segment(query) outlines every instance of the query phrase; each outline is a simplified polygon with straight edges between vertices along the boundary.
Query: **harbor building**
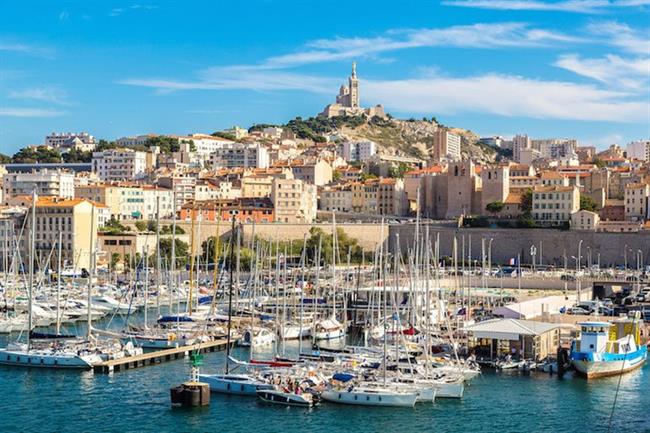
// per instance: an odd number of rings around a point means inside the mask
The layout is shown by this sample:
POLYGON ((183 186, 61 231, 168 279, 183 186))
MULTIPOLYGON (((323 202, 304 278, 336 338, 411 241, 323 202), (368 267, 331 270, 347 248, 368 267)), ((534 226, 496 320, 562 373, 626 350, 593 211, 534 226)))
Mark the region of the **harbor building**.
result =
POLYGON ((497 318, 476 323, 465 327, 468 337, 468 349, 480 358, 496 359, 502 356, 513 355, 538 361, 555 354, 560 343, 561 325, 557 323, 551 323, 528 320, 523 320, 508 318, 497 318))

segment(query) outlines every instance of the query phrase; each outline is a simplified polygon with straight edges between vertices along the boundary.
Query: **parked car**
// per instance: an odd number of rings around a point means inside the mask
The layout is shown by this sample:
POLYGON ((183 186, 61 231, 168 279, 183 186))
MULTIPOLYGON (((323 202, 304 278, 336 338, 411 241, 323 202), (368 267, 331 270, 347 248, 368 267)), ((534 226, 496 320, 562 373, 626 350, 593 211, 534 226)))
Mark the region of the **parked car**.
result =
POLYGON ((576 315, 589 315, 590 313, 589 311, 583 308, 579 307, 571 307, 567 312, 567 314, 576 315))
POLYGON ((564 274, 561 276, 561 280, 566 281, 575 281, 575 276, 571 274, 564 274))

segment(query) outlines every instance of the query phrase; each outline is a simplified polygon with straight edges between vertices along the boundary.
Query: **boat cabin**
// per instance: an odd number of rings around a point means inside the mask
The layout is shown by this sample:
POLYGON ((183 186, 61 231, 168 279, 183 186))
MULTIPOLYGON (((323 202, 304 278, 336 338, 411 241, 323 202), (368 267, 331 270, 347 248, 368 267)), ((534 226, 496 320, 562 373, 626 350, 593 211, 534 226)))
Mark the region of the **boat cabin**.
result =
POLYGON ((580 327, 580 338, 576 340, 576 345, 575 350, 578 352, 602 352, 606 350, 609 339, 609 329, 612 324, 605 322, 584 322, 578 324, 580 327))

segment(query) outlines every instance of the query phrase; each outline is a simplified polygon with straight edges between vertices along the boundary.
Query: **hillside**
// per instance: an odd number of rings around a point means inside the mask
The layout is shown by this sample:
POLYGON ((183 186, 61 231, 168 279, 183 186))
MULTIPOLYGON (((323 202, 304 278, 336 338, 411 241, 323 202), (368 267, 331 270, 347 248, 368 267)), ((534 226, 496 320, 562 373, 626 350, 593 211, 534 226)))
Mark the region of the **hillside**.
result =
MULTIPOLYGON (((363 116, 352 117, 342 116, 333 118, 315 117, 304 119, 299 117, 282 126, 290 129, 296 134, 297 138, 324 141, 324 136, 335 136, 337 140, 372 140, 379 144, 379 152, 383 154, 409 156, 428 160, 432 151, 434 132, 440 128, 447 128, 453 133, 461 136, 462 142, 462 153, 463 159, 471 158, 476 161, 487 162, 494 162, 498 154, 496 149, 478 143, 478 136, 473 132, 459 128, 449 128, 438 123, 435 118, 418 120, 412 119, 407 120, 374 118, 368 119, 363 116)), ((260 125, 255 125, 251 129, 258 129, 260 125)))

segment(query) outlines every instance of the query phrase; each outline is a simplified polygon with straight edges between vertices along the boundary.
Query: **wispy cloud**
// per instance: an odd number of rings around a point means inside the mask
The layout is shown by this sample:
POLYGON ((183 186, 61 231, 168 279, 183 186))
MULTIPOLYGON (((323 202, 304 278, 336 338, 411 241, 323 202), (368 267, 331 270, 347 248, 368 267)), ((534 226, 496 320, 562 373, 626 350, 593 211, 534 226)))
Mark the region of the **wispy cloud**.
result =
POLYGON ((133 78, 118 81, 122 84, 154 88, 160 92, 167 92, 181 90, 219 90, 230 89, 259 91, 292 90, 306 91, 314 93, 329 93, 336 84, 336 80, 281 71, 267 71, 245 70, 240 71, 230 68, 222 68, 214 67, 200 72, 196 80, 176 80, 152 78, 139 79, 133 78))
POLYGON ((36 88, 30 88, 22 90, 14 90, 8 93, 8 97, 14 99, 27 99, 48 102, 60 105, 67 105, 69 104, 67 92, 60 88, 56 87, 38 87, 36 88))
POLYGON ((488 74, 479 76, 458 78, 432 77, 418 79, 387 81, 364 81, 364 97, 374 103, 382 102, 391 110, 407 112, 451 114, 468 113, 488 113, 507 117, 624 122, 646 122, 650 108, 650 101, 643 98, 637 99, 629 93, 605 90, 592 86, 558 81, 547 81, 507 75, 488 74))
POLYGON ((647 93, 647 87, 650 82, 650 57, 646 57, 624 58, 617 55, 607 55, 601 58, 583 58, 575 54, 562 55, 555 63, 555 66, 571 71, 579 75, 593 79, 606 84, 611 87, 617 88, 644 89, 647 93))
POLYGON ((0 41, 0 52, 10 52, 19 53, 37 56, 41 57, 50 58, 53 56, 53 51, 52 49, 34 45, 16 42, 0 41))
POLYGON ((109 16, 114 17, 119 16, 128 11, 142 10, 147 11, 153 10, 158 8, 158 5, 148 4, 134 4, 127 7, 115 7, 110 11, 109 16))
POLYGON ((346 60, 354 58, 373 57, 386 52, 408 49, 443 46, 448 47, 471 48, 540 47, 558 42, 573 43, 585 42, 585 39, 547 30, 532 28, 528 23, 512 22, 504 23, 482 23, 441 28, 419 29, 393 29, 380 36, 372 38, 345 38, 323 39, 308 42, 302 50, 289 54, 271 57, 261 64, 252 66, 242 66, 242 68, 283 68, 315 63, 346 60))
POLYGON ((65 111, 47 109, 35 108, 28 108, 6 107, 0 107, 0 116, 6 117, 35 118, 56 117, 64 115, 65 111))
POLYGON ((574 0, 554 1, 532 0, 445 0, 442 5, 458 7, 486 9, 500 10, 533 11, 543 11, 583 13, 588 14, 602 13, 614 8, 623 8, 636 7, 650 5, 650 0, 574 0))
POLYGON ((587 31, 594 35, 599 36, 603 38, 603 43, 617 47, 627 52, 646 55, 650 56, 650 28, 646 27, 643 32, 632 28, 625 24, 613 21, 603 22, 593 23, 587 26, 587 31))

